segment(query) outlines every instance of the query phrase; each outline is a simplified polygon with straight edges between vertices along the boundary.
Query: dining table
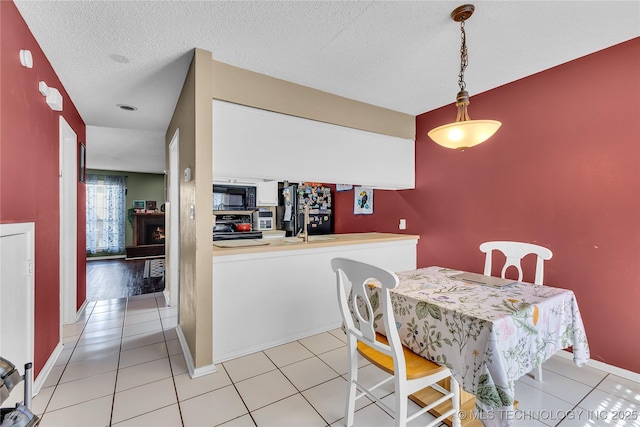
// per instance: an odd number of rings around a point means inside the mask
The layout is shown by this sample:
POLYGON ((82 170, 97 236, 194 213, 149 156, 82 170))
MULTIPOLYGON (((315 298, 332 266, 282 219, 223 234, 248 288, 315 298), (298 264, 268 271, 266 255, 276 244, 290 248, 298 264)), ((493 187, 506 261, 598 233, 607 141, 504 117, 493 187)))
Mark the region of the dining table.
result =
MULTIPOLYGON (((508 286, 497 288, 463 280, 456 276, 464 271, 434 266, 409 271, 397 272, 400 284, 390 292, 396 323, 403 344, 414 352, 438 364, 447 366, 463 390, 475 396, 475 409, 472 416, 486 426, 511 426, 516 418, 515 381, 561 350, 571 347, 574 363, 578 366, 585 365, 590 356, 587 338, 575 295, 571 290, 516 281, 508 286)), ((379 288, 371 285, 369 289, 374 301, 379 288)), ((374 304, 375 317, 382 308, 374 304)))

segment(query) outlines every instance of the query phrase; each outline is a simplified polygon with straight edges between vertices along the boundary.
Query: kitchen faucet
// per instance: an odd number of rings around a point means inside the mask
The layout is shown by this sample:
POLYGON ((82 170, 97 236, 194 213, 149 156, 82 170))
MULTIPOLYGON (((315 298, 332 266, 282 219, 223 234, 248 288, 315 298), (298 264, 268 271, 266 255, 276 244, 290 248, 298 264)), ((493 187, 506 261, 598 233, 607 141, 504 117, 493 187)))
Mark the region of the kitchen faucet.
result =
POLYGON ((302 237, 302 238, 304 242, 308 242, 308 224, 310 223, 309 214, 309 205, 305 203, 304 210, 304 224, 302 230, 298 233, 298 237, 302 237))

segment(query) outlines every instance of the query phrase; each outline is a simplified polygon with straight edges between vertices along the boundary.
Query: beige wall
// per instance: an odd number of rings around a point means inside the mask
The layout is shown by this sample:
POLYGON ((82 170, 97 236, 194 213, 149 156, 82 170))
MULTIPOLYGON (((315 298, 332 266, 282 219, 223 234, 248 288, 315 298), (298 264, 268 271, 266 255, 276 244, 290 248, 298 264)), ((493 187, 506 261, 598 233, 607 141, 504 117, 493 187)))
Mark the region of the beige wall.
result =
MULTIPOLYGON (((212 169, 211 160, 212 133, 211 124, 212 111, 210 79, 211 52, 195 49, 193 59, 166 135, 166 159, 169 159, 168 146, 177 128, 179 130, 179 154, 180 170, 176 172, 181 175, 185 168, 190 167, 192 171, 192 181, 188 182, 180 181, 180 281, 179 324, 189 347, 193 363, 195 368, 210 365, 212 361, 212 247, 211 243, 213 222, 211 203, 212 169), (190 218, 190 205, 195 205, 195 219, 190 218)), ((166 221, 169 239, 176 234, 170 228, 171 222, 169 216, 166 221)), ((169 214, 176 209, 175 205, 170 207, 169 214)), ((170 269, 171 262, 168 258, 167 268, 170 269)), ((165 277, 171 277, 169 269, 165 277)))
POLYGON ((213 60, 212 75, 212 98, 300 117, 407 139, 415 139, 415 116, 406 114, 360 102, 243 69, 213 60))
POLYGON ((196 203, 195 212, 197 220, 196 234, 197 298, 196 304, 197 308, 196 322, 197 326, 197 343, 195 355, 195 366, 198 367, 211 364, 213 359, 212 344, 213 339, 212 308, 212 237, 213 223, 212 200, 212 118, 211 81, 210 77, 212 64, 210 51, 196 49, 195 61, 196 65, 196 134, 195 167, 193 172, 197 182, 195 198, 196 203))

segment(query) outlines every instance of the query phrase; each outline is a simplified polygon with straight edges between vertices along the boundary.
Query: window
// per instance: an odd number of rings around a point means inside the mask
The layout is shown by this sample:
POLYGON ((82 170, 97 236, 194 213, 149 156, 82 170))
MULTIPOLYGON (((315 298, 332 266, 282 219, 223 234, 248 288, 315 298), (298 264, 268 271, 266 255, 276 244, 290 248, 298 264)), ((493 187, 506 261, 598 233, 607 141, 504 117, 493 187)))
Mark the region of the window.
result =
POLYGON ((86 180, 86 224, 86 253, 91 254, 106 253, 104 254, 122 254, 125 250, 125 176, 100 176, 89 173, 86 180))

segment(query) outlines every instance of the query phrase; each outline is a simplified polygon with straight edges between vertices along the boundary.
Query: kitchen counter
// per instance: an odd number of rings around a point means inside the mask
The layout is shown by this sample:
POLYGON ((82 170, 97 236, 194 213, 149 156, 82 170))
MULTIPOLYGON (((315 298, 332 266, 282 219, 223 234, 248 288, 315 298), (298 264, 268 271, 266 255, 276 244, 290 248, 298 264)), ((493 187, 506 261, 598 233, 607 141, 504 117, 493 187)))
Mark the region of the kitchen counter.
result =
POLYGON ((388 233, 350 233, 342 234, 311 236, 311 241, 307 243, 288 238, 261 239, 257 243, 269 243, 259 246, 228 248, 213 247, 213 347, 214 363, 218 363, 340 327, 341 318, 336 297, 336 279, 331 267, 331 260, 336 257, 350 258, 386 267, 393 271, 403 271, 416 269, 418 236, 388 233))
MULTIPOLYGON (((371 233, 351 233, 309 236, 309 242, 304 242, 298 238, 280 238, 258 239, 251 242, 239 243, 250 245, 229 248, 227 247, 220 247, 213 245, 213 257, 233 255, 274 252, 281 251, 287 251, 325 248, 334 246, 355 245, 361 244, 382 243, 406 240, 417 240, 420 236, 407 234, 381 233, 369 232, 371 233)), ((217 241, 214 243, 223 245, 229 242, 221 241, 217 241)), ((240 242, 238 239, 231 242, 240 242)))

